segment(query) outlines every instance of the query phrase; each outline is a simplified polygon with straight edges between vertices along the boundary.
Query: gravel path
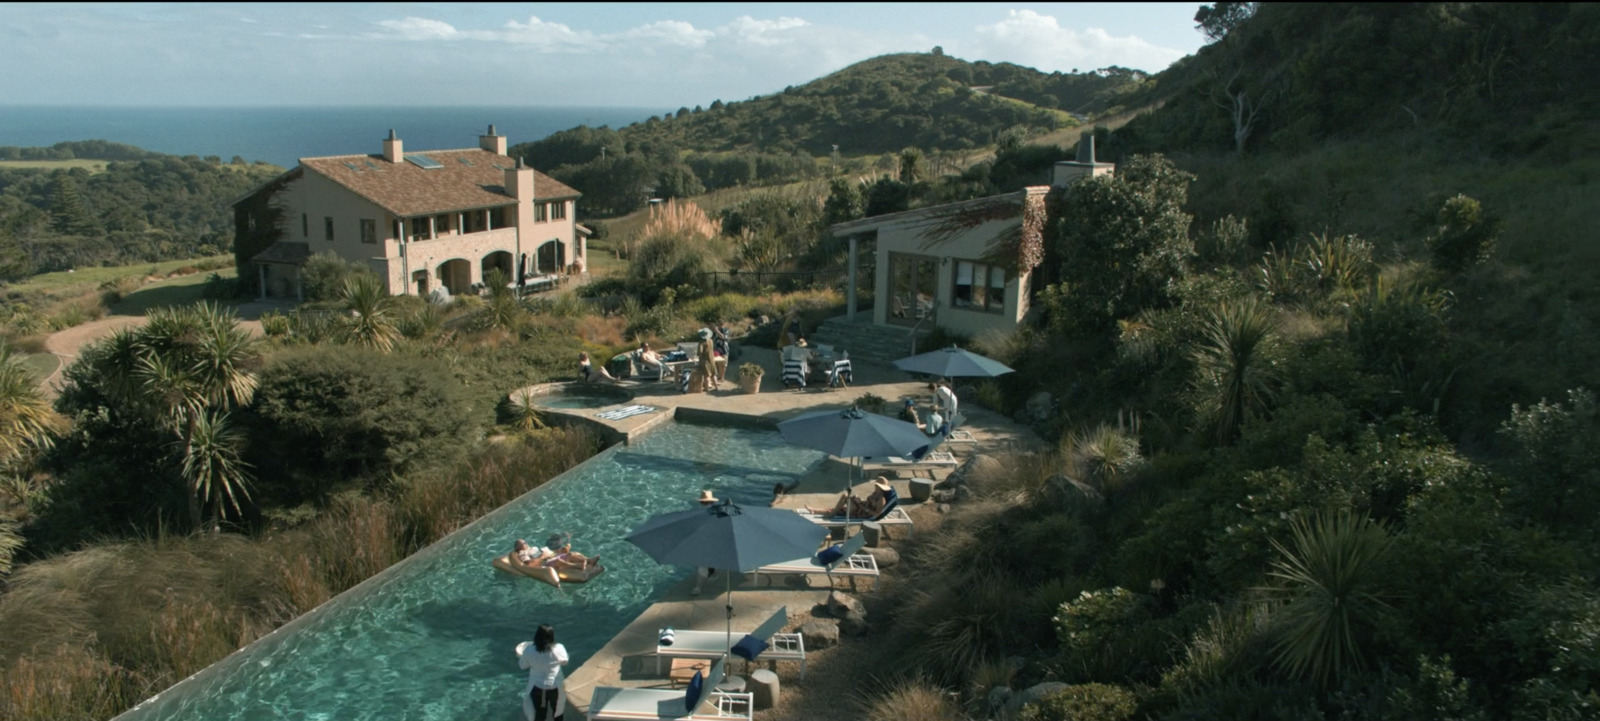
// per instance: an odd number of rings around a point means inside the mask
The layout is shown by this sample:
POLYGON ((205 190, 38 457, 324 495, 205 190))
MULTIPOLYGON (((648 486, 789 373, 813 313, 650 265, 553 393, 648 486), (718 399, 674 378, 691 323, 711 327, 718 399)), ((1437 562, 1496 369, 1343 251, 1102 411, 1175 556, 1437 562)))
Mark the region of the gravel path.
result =
MULTIPOLYGON (((91 343, 109 336, 119 329, 143 326, 147 319, 142 315, 110 315, 103 318, 59 331, 46 337, 44 344, 44 349, 58 357, 60 366, 40 383, 40 390, 49 400, 58 397, 64 369, 75 360, 82 349, 91 343)), ((241 319, 241 326, 257 338, 263 335, 259 318, 264 311, 274 309, 283 310, 285 306, 269 303, 252 302, 238 305, 234 309, 241 319)))

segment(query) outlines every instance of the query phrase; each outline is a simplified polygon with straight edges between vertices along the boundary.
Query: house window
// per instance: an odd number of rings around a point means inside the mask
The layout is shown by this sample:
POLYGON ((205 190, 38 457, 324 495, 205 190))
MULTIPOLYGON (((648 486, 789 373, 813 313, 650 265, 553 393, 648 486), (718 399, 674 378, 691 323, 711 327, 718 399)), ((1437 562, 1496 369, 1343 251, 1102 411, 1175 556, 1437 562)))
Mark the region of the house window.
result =
POLYGON ((507 225, 505 208, 494 208, 489 211, 490 219, 490 229, 504 228, 507 225))
POLYGON ((434 222, 434 228, 436 235, 444 235, 448 233, 450 214, 440 214, 435 217, 434 222))
POLYGON ((550 216, 552 220, 564 220, 567 216, 566 207, 566 203, 563 201, 550 204, 550 216))
POLYGON ((538 203, 534 203, 535 215, 535 222, 542 223, 548 221, 548 210, 546 204, 538 203))
POLYGON ((329 216, 325 216, 325 239, 330 242, 335 240, 334 221, 333 217, 329 216))
POLYGON ((1005 274, 1003 268, 967 261, 958 261, 955 276, 954 291, 952 297, 952 307, 995 313, 1003 313, 1005 302, 1005 274))
POLYGON ((302 236, 309 239, 309 223, 308 214, 302 212, 302 236))
POLYGON ((360 219, 361 243, 374 244, 377 242, 376 229, 376 220, 372 219, 360 219))
POLYGON ((413 240, 424 240, 429 238, 429 218, 414 218, 410 220, 411 228, 411 233, 413 240))

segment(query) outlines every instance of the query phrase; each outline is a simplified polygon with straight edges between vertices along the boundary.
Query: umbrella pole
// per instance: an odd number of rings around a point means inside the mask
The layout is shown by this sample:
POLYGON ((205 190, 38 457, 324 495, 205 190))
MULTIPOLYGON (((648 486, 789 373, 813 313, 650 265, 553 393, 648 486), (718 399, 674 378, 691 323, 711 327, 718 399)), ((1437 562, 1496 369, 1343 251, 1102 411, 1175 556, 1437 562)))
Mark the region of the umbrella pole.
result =
POLYGON ((724 663, 731 662, 731 620, 733 616, 733 607, 731 594, 732 588, 731 578, 732 576, 732 571, 725 571, 726 575, 726 586, 727 596, 725 608, 726 616, 726 639, 729 650, 725 652, 724 659, 724 663))

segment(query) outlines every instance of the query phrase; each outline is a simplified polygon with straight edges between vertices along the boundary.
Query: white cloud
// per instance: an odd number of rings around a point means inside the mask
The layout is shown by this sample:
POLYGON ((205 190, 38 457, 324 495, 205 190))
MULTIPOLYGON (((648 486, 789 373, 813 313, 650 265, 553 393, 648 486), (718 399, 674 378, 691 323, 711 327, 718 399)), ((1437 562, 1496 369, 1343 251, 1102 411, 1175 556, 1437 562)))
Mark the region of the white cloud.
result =
POLYGON ((688 22, 670 20, 653 23, 624 31, 617 36, 621 39, 632 41, 637 40, 648 40, 659 41, 666 44, 692 48, 702 47, 716 34, 712 31, 698 29, 688 22))
POLYGON ((463 35, 451 25, 442 21, 413 17, 408 17, 401 20, 384 20, 377 23, 381 27, 387 28, 405 39, 414 40, 457 39, 463 35))
POLYGON ((1084 70, 1112 65, 1130 67, 1156 72, 1183 56, 1184 52, 1154 45, 1136 36, 1115 37, 1099 27, 1080 31, 1061 26, 1056 18, 1029 10, 1011 10, 1007 18, 992 25, 979 26, 974 29, 977 36, 975 56, 997 60, 1003 59, 1047 71, 1066 71, 1076 68, 1084 70))
POLYGON ((719 35, 731 37, 739 41, 769 46, 793 41, 793 35, 783 33, 785 31, 808 26, 808 22, 800 18, 782 17, 772 20, 759 20, 746 16, 741 16, 718 30, 719 35))

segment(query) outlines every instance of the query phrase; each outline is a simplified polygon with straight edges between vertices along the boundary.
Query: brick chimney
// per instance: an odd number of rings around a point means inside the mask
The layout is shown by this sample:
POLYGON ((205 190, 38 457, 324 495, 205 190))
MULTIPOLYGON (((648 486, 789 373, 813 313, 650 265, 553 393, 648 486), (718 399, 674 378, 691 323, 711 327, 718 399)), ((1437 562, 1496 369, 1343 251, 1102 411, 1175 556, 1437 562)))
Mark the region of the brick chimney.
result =
POLYGON ((525 167, 521 159, 518 159, 516 167, 505 170, 504 191, 520 203, 533 200, 535 196, 534 189, 534 172, 532 168, 525 167))
POLYGON ((395 163, 403 162, 403 146, 402 141, 398 138, 395 129, 390 129, 388 138, 383 141, 383 156, 388 162, 395 163))
POLYGON ((489 124, 487 134, 480 136, 480 148, 500 156, 505 156, 507 153, 507 139, 503 136, 497 136, 494 124, 489 124))

